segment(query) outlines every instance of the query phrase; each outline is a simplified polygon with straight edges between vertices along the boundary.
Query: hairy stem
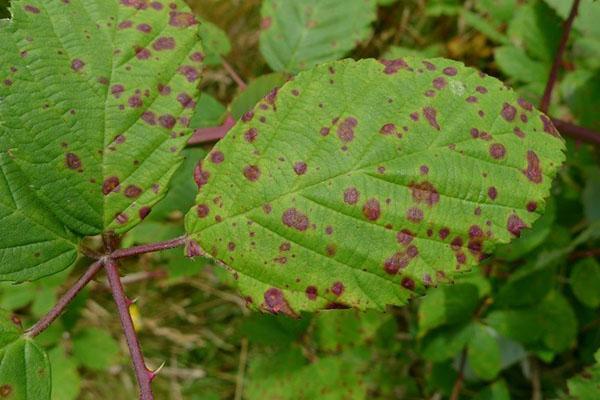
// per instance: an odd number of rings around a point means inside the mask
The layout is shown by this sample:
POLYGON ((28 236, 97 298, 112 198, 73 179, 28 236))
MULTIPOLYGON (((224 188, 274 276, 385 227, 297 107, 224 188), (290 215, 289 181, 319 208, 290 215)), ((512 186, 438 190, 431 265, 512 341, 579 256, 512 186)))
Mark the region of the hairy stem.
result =
POLYGON ((124 258, 135 256, 147 253, 161 251, 182 246, 185 245, 186 239, 185 235, 173 239, 161 242, 154 243, 142 245, 124 249, 119 249, 114 251, 110 254, 110 258, 114 260, 124 258))
POLYGON ((26 332, 27 336, 32 338, 38 335, 51 325, 62 313, 68 305, 77 295, 94 277, 102 267, 103 265, 102 261, 95 261, 86 271, 64 295, 63 295, 49 312, 26 332))
POLYGON ((572 137, 574 139, 584 142, 600 146, 600 133, 591 130, 568 122, 557 119, 552 119, 552 121, 555 126, 559 131, 563 135, 572 137))
POLYGON ((574 19, 577 14, 580 0, 574 0, 568 17, 563 26, 563 30, 558 49, 552 66, 550 72, 542 99, 540 105, 540 110, 547 114, 550 103, 552 94, 558 75, 559 70, 562 62, 562 57, 564 53, 572 27, 574 19))
POLYGON ((151 387, 151 381, 154 375, 152 372, 147 369, 145 363, 140 345, 129 310, 130 301, 126 297, 119 274, 116 262, 112 258, 107 258, 104 264, 112 294, 115 301, 130 353, 140 391, 140 400, 153 400, 154 398, 151 387))

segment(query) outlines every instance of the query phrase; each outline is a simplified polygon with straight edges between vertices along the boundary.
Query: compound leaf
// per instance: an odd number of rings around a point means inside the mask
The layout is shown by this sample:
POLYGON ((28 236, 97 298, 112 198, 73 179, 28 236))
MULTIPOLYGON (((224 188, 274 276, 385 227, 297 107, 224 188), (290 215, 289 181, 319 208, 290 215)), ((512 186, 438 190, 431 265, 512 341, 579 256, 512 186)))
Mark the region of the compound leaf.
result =
POLYGON ((297 72, 323 62, 335 60, 341 58, 356 46, 357 42, 367 39, 372 31, 369 25, 376 19, 376 5, 374 0, 267 0, 262 3, 261 18, 260 50, 270 67, 275 71, 297 72))
POLYGON ((332 62, 302 73, 268 96, 243 117, 197 168, 194 176, 200 188, 195 207, 187 214, 186 229, 199 246, 189 246, 190 255, 203 249, 236 271, 242 290, 254 305, 267 311, 296 315, 299 310, 346 307, 383 309, 386 304, 403 304, 415 294, 473 266, 498 243, 507 243, 538 218, 556 171, 564 159, 563 141, 549 120, 497 80, 450 60, 409 58, 388 61, 362 60, 332 62))
POLYGON ((148 214, 152 206, 164 196, 170 178, 181 160, 179 153, 191 131, 188 126, 193 110, 203 55, 199 44, 197 22, 183 1, 175 0, 168 5, 160 2, 102 0, 70 1, 16 0, 11 3, 12 20, 2 22, 0 29, 0 62, 4 66, 0 71, 0 117, 2 153, 10 153, 37 195, 58 218, 73 231, 87 236, 108 230, 122 232, 132 227, 148 214))

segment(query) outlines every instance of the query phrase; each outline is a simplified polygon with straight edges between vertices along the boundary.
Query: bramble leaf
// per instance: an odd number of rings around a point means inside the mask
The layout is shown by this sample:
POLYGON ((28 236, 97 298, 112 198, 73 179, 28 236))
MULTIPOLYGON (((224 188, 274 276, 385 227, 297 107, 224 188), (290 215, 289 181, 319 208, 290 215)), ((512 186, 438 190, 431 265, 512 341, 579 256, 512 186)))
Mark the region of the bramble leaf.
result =
POLYGON ((51 384, 50 367, 47 356, 39 346, 30 339, 21 336, 22 331, 19 325, 20 321, 4 310, 0 310, 0 397, 18 400, 36 399, 43 400, 50 400, 51 384))
POLYGON ((569 394, 568 399, 583 400, 592 400, 597 399, 600 395, 600 350, 598 350, 595 355, 596 363, 577 376, 572 378, 567 381, 568 390, 569 394))
POLYGON ((47 211, 30 189, 24 176, 7 154, 0 152, 0 236, 1 240, 0 251, 0 280, 6 280, 19 281, 32 280, 63 270, 72 264, 77 258, 77 247, 76 238, 68 232, 54 215, 47 211))
POLYGON ((497 80, 450 60, 409 58, 379 61, 371 60, 332 62, 302 73, 264 98, 254 109, 246 114, 196 169, 195 177, 200 190, 195 207, 187 214, 186 230, 201 248, 236 271, 242 291, 254 306, 271 312, 295 315, 301 310, 344 307, 383 309, 387 304, 403 304, 414 295, 473 266, 498 243, 507 243, 540 216, 555 173, 563 160, 563 142, 549 120, 497 80))
POLYGON ((270 67, 275 71, 285 71, 295 73, 324 62, 340 59, 356 46, 357 42, 367 39, 373 33, 369 25, 376 19, 376 4, 374 0, 266 0, 262 2, 261 18, 260 50, 270 67))
POLYGON ((39 0, 14 0, 11 6, 12 20, 2 22, 0 32, 0 100, 1 152, 12 156, 36 194, 59 219, 73 231, 85 235, 93 235, 105 230, 126 231, 143 219, 164 195, 170 179, 181 160, 179 153, 191 132, 188 125, 194 106, 203 55, 199 44, 197 22, 183 1, 175 0, 168 5, 160 2, 102 0, 55 2, 39 0))

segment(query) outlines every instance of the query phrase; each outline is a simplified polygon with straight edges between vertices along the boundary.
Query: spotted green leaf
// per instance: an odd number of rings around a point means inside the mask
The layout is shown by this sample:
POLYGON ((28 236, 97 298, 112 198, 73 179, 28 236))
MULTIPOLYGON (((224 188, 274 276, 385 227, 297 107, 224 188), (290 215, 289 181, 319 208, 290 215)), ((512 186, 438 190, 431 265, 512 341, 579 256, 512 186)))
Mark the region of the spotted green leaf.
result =
POLYGON ((376 4, 374 0, 266 0, 262 2, 261 17, 260 51, 273 71, 297 72, 323 62, 340 59, 356 46, 357 42, 367 39, 373 33, 370 26, 376 17, 376 4))
POLYGON ((77 259, 77 247, 76 238, 65 229, 58 219, 43 206, 28 186, 28 182, 15 164, 6 153, 0 152, 0 280, 24 281, 36 279, 65 269, 77 259))
POLYGON ((132 227, 148 214, 152 206, 164 196, 170 178, 181 160, 179 152, 191 132, 188 125, 194 106, 202 57, 196 20, 182 0, 161 2, 102 0, 45 1, 41 0, 16 0, 11 3, 12 20, 0 24, 0 118, 2 154, 10 154, 36 194, 69 229, 85 236, 108 230, 122 232, 132 227))
POLYGON ((50 367, 47 356, 39 346, 30 339, 21 336, 20 321, 4 310, 0 310, 0 398, 8 398, 16 400, 27 400, 31 399, 42 400, 50 400, 51 386, 50 367))
POLYGON ((393 60, 346 60, 322 65, 300 74, 277 91, 273 91, 246 114, 196 169, 195 177, 200 188, 195 207, 187 214, 186 229, 198 245, 187 248, 192 255, 203 250, 233 269, 248 302, 263 310, 295 315, 301 310, 344 307, 383 309, 387 304, 405 304, 410 297, 475 265, 497 243, 507 243, 539 217, 556 171, 563 161, 563 142, 548 118, 495 79, 450 60, 408 58, 393 60))

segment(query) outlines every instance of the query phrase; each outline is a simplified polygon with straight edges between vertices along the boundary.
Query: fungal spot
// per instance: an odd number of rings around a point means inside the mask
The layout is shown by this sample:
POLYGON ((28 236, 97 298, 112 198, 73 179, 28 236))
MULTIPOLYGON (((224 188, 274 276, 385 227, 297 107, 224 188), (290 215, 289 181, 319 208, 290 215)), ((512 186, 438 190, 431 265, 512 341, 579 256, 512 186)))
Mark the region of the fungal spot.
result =
POLYGON ((513 130, 514 134, 520 138, 524 138, 525 137, 525 133, 518 127, 515 127, 513 130))
POLYGON ((139 216, 141 220, 143 220, 150 214, 151 210, 151 208, 146 206, 139 209, 139 216))
POLYGON ((414 223, 418 223, 422 221, 424 216, 423 212, 420 208, 416 207, 412 207, 407 210, 406 217, 408 220, 414 223))
POLYGON ((288 251, 290 250, 291 246, 292 245, 288 242, 284 242, 279 246, 279 250, 283 252, 288 251))
POLYGON ((272 22, 272 21, 271 17, 264 17, 266 18, 262 18, 260 22, 260 28, 261 30, 265 30, 269 28, 271 26, 272 22))
POLYGON ((536 153, 532 150, 528 150, 527 155, 527 168, 523 172, 528 179, 532 182, 537 183, 542 183, 542 173, 539 159, 536 153))
POLYGON ((299 211, 295 208, 289 208, 283 213, 282 218, 282 222, 287 226, 295 229, 299 231, 306 231, 309 225, 309 220, 307 216, 299 211))
POLYGON ((176 44, 174 38, 172 37, 160 37, 152 44, 152 48, 157 51, 161 51, 170 50, 174 49, 176 44))
POLYGON ((463 243, 463 241, 461 237, 458 236, 454 238, 451 243, 451 248, 454 250, 458 250, 462 247, 463 243))
POLYGON ((507 224, 507 228, 510 233, 516 237, 520 237, 520 236, 522 229, 526 228, 527 226, 524 221, 515 214, 511 214, 508 219, 507 224))
POLYGON ((556 137, 560 137, 558 132, 553 124, 550 119, 545 115, 541 114, 540 117, 541 121, 543 122, 543 126, 544 132, 551 134, 551 135, 556 137))
POLYGON ((390 75, 390 74, 394 74, 399 70, 402 68, 406 68, 409 66, 408 65, 403 59, 387 60, 384 60, 386 59, 378 61, 385 67, 384 69, 384 73, 390 75))
POLYGON ((476 103, 478 101, 477 97, 473 96, 469 96, 466 98, 466 102, 471 103, 476 103))
POLYGON ((209 207, 205 204, 201 204, 197 206, 197 214, 199 218, 204 218, 208 215, 210 211, 209 207))
POLYGON ((275 314, 282 313, 291 316, 297 315, 292 311, 284 297, 283 293, 279 289, 273 288, 269 288, 264 294, 264 298, 265 302, 263 306, 269 311, 275 314))
POLYGON ((532 111, 533 109, 533 105, 524 99, 523 98, 519 98, 517 101, 520 106, 524 109, 528 111, 532 111))
POLYGON ((304 162, 299 161, 301 162, 296 162, 293 167, 294 170, 297 175, 302 175, 306 173, 307 168, 307 164, 304 162))
POLYGON ((176 118, 173 116, 169 114, 164 114, 166 115, 161 115, 158 120, 160 125, 165 128, 167 129, 171 129, 175 126, 176 122, 176 118))
POLYGON ((429 171, 429 167, 425 165, 421 165, 420 167, 420 171, 421 175, 427 175, 429 171))
POLYGON ((193 174, 194 180, 196 183, 199 189, 207 183, 210 176, 209 172, 204 170, 202 161, 199 161, 195 167, 193 174))
POLYGON ((128 105, 132 108, 139 108, 143 106, 143 102, 140 95, 138 94, 129 97, 128 101, 128 105))
POLYGON ((128 217, 127 215, 123 213, 120 213, 116 215, 115 219, 118 224, 122 225, 127 223, 128 221, 128 217))
POLYGON ((334 282, 331 288, 332 293, 334 293, 337 297, 341 296, 345 289, 345 287, 342 282, 337 281, 335 282, 334 282))
POLYGON ((71 63, 71 67, 73 71, 77 72, 81 70, 85 67, 85 62, 79 59, 74 59, 71 63))
POLYGON ((137 25, 137 30, 144 33, 149 33, 152 31, 152 27, 148 24, 144 23, 137 25))
POLYGON ((77 170, 81 168, 82 164, 80 159, 76 154, 72 153, 67 153, 65 157, 65 162, 68 168, 73 170, 77 170))
POLYGON ((414 112, 410 114, 410 118, 414 121, 415 121, 415 122, 419 120, 419 114, 416 112, 414 112))
POLYGON ((197 22, 193 14, 186 12, 181 12, 171 11, 170 16, 169 25, 180 28, 186 28, 191 26, 197 24, 197 22))
POLYGON ((12 386, 8 384, 3 384, 5 385, 0 386, 0 396, 4 397, 8 397, 11 395, 12 391, 12 386))
POLYGON ((24 8, 25 11, 29 13, 35 14, 39 14, 40 13, 40 9, 32 5, 25 5, 24 8))
POLYGON ((331 226, 327 226, 325 229, 325 233, 328 235, 332 235, 333 233, 333 227, 331 226))
POLYGON ((410 278, 407 277, 403 278, 401 282, 401 286, 411 291, 415 289, 415 281, 410 278))
POLYGON ((424 116, 427 120, 430 125, 435 129, 439 131, 440 127, 437 121, 436 117, 437 113, 436 109, 435 109, 431 107, 424 107, 423 110, 423 114, 424 116))
POLYGON ((327 127, 323 127, 322 129, 321 127, 320 134, 322 136, 326 136, 330 133, 330 129, 327 127))
POLYGON ((369 220, 373 221, 377 220, 380 216, 380 204, 378 200, 374 198, 370 198, 364 205, 362 211, 364 216, 369 220))
POLYGON ((436 69, 435 65, 428 61, 422 61, 422 62, 425 66, 427 70, 432 71, 436 70, 436 69))
POLYGON ((445 240, 449 235, 450 231, 449 228, 441 228, 439 232, 439 236, 441 240, 445 240))
POLYGON ((258 135, 258 132, 256 128, 251 128, 245 132, 244 135, 244 139, 249 143, 253 143, 258 135))
POLYGON ((495 159, 501 159, 505 157, 506 151, 505 146, 499 143, 495 143, 491 145, 490 144, 489 151, 490 155, 495 159))
POLYGON ((265 213, 266 214, 270 214, 272 210, 272 206, 271 205, 267 203, 262 206, 262 208, 265 213))
POLYGON ((314 286, 308 286, 307 288, 306 286, 305 293, 306 295, 309 300, 315 300, 317 297, 318 293, 318 289, 314 286))
POLYGON ((414 246, 409 246, 405 252, 399 251, 394 254, 384 262, 384 269, 388 274, 393 275, 397 274, 399 270, 406 268, 412 259, 418 255, 418 249, 414 246))
POLYGON ((502 109, 501 114, 504 119, 509 122, 511 122, 514 120, 516 113, 516 108, 513 106, 505 102, 502 109))
POLYGON ((432 82, 433 86, 437 89, 440 90, 444 88, 445 87, 447 83, 445 78, 443 77, 436 77, 432 82))
POLYGON ((334 244, 328 244, 326 247, 326 255, 330 257, 332 257, 336 254, 337 250, 337 246, 334 244))
POLYGON ((435 204, 439 202, 440 197, 438 192, 434 186, 429 182, 426 181, 419 184, 412 183, 408 186, 411 188, 412 196, 413 200, 417 203, 425 203, 429 206, 433 206, 435 204))
POLYGON ((481 86, 477 86, 476 89, 476 91, 482 94, 483 94, 487 93, 487 89, 485 87, 481 86))
POLYGON ((217 150, 217 151, 212 152, 210 157, 211 161, 215 164, 219 164, 224 161, 224 156, 222 152, 217 150))
POLYGON ((186 255, 188 258, 192 258, 203 255, 203 252, 199 244, 194 240, 189 240, 186 244, 185 251, 186 255))
POLYGON ((142 189, 137 186, 133 185, 128 185, 124 192, 124 195, 129 198, 136 198, 140 196, 142 192, 142 189))
POLYGON ((227 246, 228 250, 231 252, 233 252, 235 250, 236 246, 234 242, 229 242, 227 246))
POLYGON ((158 84, 157 88, 160 94, 161 95, 166 96, 170 94, 171 93, 171 89, 170 86, 161 84, 158 84))
POLYGON ((383 125, 379 132, 384 135, 388 135, 397 133, 396 127, 393 123, 390 123, 383 125))
POLYGON ((491 187, 489 187, 487 193, 488 193, 488 197, 492 200, 495 200, 497 196, 497 189, 493 186, 491 187))
POLYGON ((415 234, 409 230, 408 229, 404 229, 399 232, 398 232, 396 236, 398 243, 402 244, 406 246, 410 244, 414 238, 415 234))
POLYGON ((244 122, 248 122, 252 120, 254 116, 254 112, 252 111, 247 111, 242 115, 241 120, 244 122))
POLYGON ((104 195, 107 195, 112 192, 117 188, 119 187, 120 183, 119 178, 115 176, 112 176, 105 179, 102 186, 102 191, 104 195))
POLYGON ((199 79, 200 75, 199 71, 194 67, 188 65, 184 65, 179 68, 178 71, 181 75, 185 76, 188 82, 192 83, 199 79))
POLYGON ((351 188, 347 188, 344 192, 344 201, 348 204, 353 205, 357 203, 359 199, 360 194, 358 190, 354 187, 349 187, 351 188))
POLYGON ((536 211, 537 207, 537 202, 533 201, 531 201, 527 203, 526 207, 529 212, 532 212, 536 211))
POLYGON ((358 122, 354 117, 349 117, 342 121, 338 127, 337 132, 338 137, 340 138, 342 142, 347 143, 352 141, 354 137, 354 128, 357 126, 358 122))
POLYGON ((253 182, 258 180, 260 177, 261 173, 259 168, 255 165, 247 165, 243 170, 243 174, 248 180, 253 182))
POLYGON ((443 69, 443 73, 449 76, 454 76, 458 73, 457 72, 456 68, 452 67, 447 67, 443 69))

